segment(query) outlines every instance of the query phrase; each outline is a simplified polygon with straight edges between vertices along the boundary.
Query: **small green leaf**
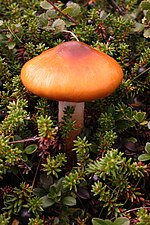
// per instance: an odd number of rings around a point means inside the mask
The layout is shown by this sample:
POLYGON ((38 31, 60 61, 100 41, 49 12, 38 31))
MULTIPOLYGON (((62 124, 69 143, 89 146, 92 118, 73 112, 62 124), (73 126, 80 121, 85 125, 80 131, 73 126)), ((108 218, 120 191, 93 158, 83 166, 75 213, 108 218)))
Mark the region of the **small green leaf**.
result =
POLYGON ((61 19, 57 19, 53 22, 52 26, 55 30, 57 32, 63 31, 65 28, 65 22, 61 19))
POLYGON ((47 193, 44 189, 40 188, 35 188, 34 190, 33 188, 33 193, 37 196, 42 197, 46 195, 47 193))
POLYGON ((70 196, 67 196, 63 198, 62 201, 63 204, 68 206, 72 206, 76 205, 76 199, 74 197, 70 196))
POLYGON ((45 1, 40 2, 40 6, 44 9, 52 9, 53 8, 51 4, 45 0, 45 1))
POLYGON ((63 189, 63 185, 64 177, 61 177, 57 182, 56 184, 55 182, 55 187, 58 189, 56 190, 61 192, 63 189))
POLYGON ((45 174, 41 174, 40 179, 40 181, 42 185, 45 190, 49 189, 49 188, 53 183, 53 177, 52 176, 48 176, 45 174))
POLYGON ((8 49, 12 50, 12 48, 13 50, 16 44, 16 42, 12 41, 9 43, 8 44, 8 49))
POLYGON ((80 6, 76 3, 71 2, 63 11, 63 13, 69 15, 73 17, 76 17, 80 14, 81 10, 80 6))
POLYGON ((93 218, 92 221, 92 225, 108 225, 106 221, 105 223, 105 220, 97 218, 93 218))
POLYGON ((145 150, 149 155, 150 153, 150 142, 147 142, 145 146, 145 150))
POLYGON ((47 197, 49 196, 45 196, 41 197, 41 199, 43 208, 46 208, 52 206, 55 202, 55 201, 49 198, 47 197))
POLYGON ((107 219, 104 221, 108 224, 106 225, 113 225, 113 222, 111 220, 107 219))
POLYGON ((28 156, 26 154, 22 154, 22 157, 23 161, 27 162, 28 160, 28 156))
POLYGON ((69 28, 71 26, 76 24, 74 23, 73 22, 68 20, 64 20, 65 22, 65 26, 69 28))
POLYGON ((150 28, 146 29, 145 28, 143 35, 145 38, 150 38, 150 28))
POLYGON ((56 18, 57 14, 55 10, 49 9, 51 10, 47 10, 46 15, 51 18, 56 18))
POLYGON ((26 154, 30 154, 34 153, 37 149, 37 145, 35 144, 30 144, 32 145, 27 146, 24 151, 25 151, 26 154))
POLYGON ((150 154, 141 154, 138 158, 139 161, 146 161, 150 160, 150 154))
POLYGON ((130 222, 128 218, 124 217, 120 217, 116 219, 113 224, 116 225, 130 225, 130 222))
POLYGON ((46 13, 42 13, 39 17, 39 21, 41 26, 47 26, 48 24, 48 17, 46 13))
POLYGON ((133 116, 135 120, 139 123, 143 122, 143 121, 145 118, 146 113, 144 112, 137 112, 136 115, 133 116))

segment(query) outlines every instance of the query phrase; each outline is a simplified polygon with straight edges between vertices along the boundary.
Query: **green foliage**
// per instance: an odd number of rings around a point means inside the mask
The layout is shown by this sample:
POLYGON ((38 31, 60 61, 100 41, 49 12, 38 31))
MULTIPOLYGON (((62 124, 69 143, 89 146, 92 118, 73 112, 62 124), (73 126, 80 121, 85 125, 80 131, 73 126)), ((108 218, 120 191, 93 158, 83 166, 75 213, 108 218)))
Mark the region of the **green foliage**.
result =
POLYGON ((11 217, 4 213, 2 214, 0 214, 0 224, 3 225, 9 225, 9 222, 11 217))
POLYGON ((138 219, 139 217, 139 223, 138 221, 137 225, 150 225, 150 215, 146 209, 142 208, 140 208, 137 213, 138 219))
MULTIPOLYGON (((117 39, 119 42, 120 45, 122 41, 123 43, 127 37, 132 30, 133 26, 133 22, 131 20, 127 20, 123 17, 119 16, 121 17, 114 17, 113 14, 110 14, 108 17, 107 21, 106 19, 106 25, 108 25, 108 30, 111 36, 115 39, 114 42, 116 45, 117 43, 117 39), (111 21, 111 25, 110 27, 110 23, 111 21)), ((124 45, 122 42, 122 46, 124 45)))
POLYGON ((23 99, 19 100, 19 99, 16 101, 10 102, 7 108, 8 108, 8 115, 2 123, 1 127, 2 133, 3 131, 6 135, 11 134, 13 134, 17 129, 21 130, 22 126, 26 123, 29 118, 27 114, 27 111, 23 108, 27 107, 27 101, 26 101, 23 99))
POLYGON ((77 169, 71 172, 67 175, 65 177, 63 184, 65 188, 71 190, 69 191, 74 190, 75 190, 76 193, 77 191, 77 185, 79 185, 84 179, 85 174, 83 173, 84 172, 78 169, 77 169))
POLYGON ((92 174, 96 175, 100 180, 96 181, 92 186, 92 191, 96 197, 97 194, 98 196, 99 201, 104 202, 103 208, 107 207, 108 209, 108 214, 114 212, 115 215, 120 214, 119 207, 123 206, 123 204, 121 203, 117 203, 118 196, 125 198, 126 194, 131 202, 135 198, 138 193, 135 188, 132 187, 130 183, 130 179, 138 180, 139 179, 143 176, 144 168, 143 166, 138 166, 136 162, 132 163, 131 161, 131 157, 128 161, 124 156, 123 158, 123 153, 119 152, 117 151, 119 150, 111 150, 104 156, 100 159, 96 161, 89 163, 88 167, 86 170, 89 175, 92 174))
POLYGON ((57 132, 57 128, 52 127, 54 126, 54 124, 51 118, 46 115, 46 116, 41 115, 37 120, 38 127, 39 133, 40 136, 45 137, 52 139, 54 139, 55 136, 57 132))
POLYGON ((3 133, 0 137, 0 175, 5 174, 8 169, 20 160, 22 153, 22 152, 19 148, 15 147, 14 146, 9 144, 9 138, 8 136, 4 136, 4 135, 3 133))
POLYGON ((14 214, 18 215, 21 211, 21 209, 26 208, 27 208, 29 213, 30 211, 33 215, 38 217, 39 215, 43 210, 41 198, 37 196, 34 196, 32 192, 32 187, 27 184, 23 183, 21 183, 19 188, 15 187, 12 192, 13 193, 5 193, 4 196, 4 207, 1 209, 6 212, 7 212, 9 216, 8 218, 10 219, 10 217, 13 213, 14 214))
POLYGON ((76 152, 77 158, 77 167, 72 170, 69 174, 65 176, 63 184, 65 188, 70 190, 75 190, 76 193, 77 191, 77 187, 81 182, 85 180, 85 170, 86 166, 89 162, 89 153, 91 144, 86 140, 86 137, 83 138, 77 137, 77 140, 74 141, 74 146, 73 150, 76 152))
POLYGON ((20 76, 16 75, 16 72, 20 69, 20 65, 15 60, 13 67, 13 74, 11 71, 11 67, 10 63, 6 63, 6 59, 0 57, 0 79, 3 84, 3 88, 1 92, 0 93, 1 100, 0 107, 5 109, 10 102, 11 101, 14 99, 20 98, 24 97, 23 87, 22 87, 20 79, 20 76), (22 97, 21 95, 22 92, 22 97), (10 81, 11 79, 11 83, 10 81))
MULTIPOLYGON (((6 12, 6 14, 5 14, 2 26, 2 28, 10 30, 8 32, 2 36, 2 40, 8 47, 8 49, 12 49, 17 45, 22 45, 24 39, 25 40, 38 40, 39 36, 39 32, 37 29, 38 23, 38 19, 36 15, 37 3, 36 5, 34 0, 30 3, 24 4, 24 2, 21 3, 21 5, 16 3, 11 2, 6 6, 7 8, 7 12, 9 13, 9 17, 6 12), (29 4, 28 9, 24 11, 24 7, 27 7, 27 4, 29 4), (29 28, 30 32, 25 32, 26 28, 28 30, 29 28), (32 32, 33 36, 31 34, 32 32)), ((5 7, 5 4, 2 6, 5 7)))
POLYGON ((2 82, 3 81, 10 79, 11 75, 9 69, 8 63, 6 63, 4 58, 0 57, 0 65, 1 77, 0 77, 2 82))
POLYGON ((30 199, 31 195, 31 187, 28 185, 24 183, 21 183, 20 186, 20 188, 15 187, 12 193, 7 194, 7 192, 4 196, 4 205, 3 210, 6 210, 9 214, 10 216, 12 213, 17 214, 19 213, 24 203, 30 199))
POLYGON ((35 218, 30 218, 29 221, 28 225, 38 225, 36 224, 40 225, 44 225, 44 221, 41 219, 37 217, 35 218))
POLYGON ((104 156, 100 159, 96 161, 90 163, 88 166, 87 172, 89 173, 93 173, 95 174, 104 180, 106 180, 107 176, 111 178, 108 179, 112 179, 111 182, 112 185, 115 185, 119 187, 119 188, 122 187, 122 190, 126 190, 127 187, 125 183, 125 178, 129 179, 127 178, 130 176, 134 176, 132 177, 137 178, 143 176, 144 167, 142 167, 138 166, 136 162, 132 163, 131 164, 131 159, 128 160, 128 162, 124 156, 123 158, 123 153, 117 151, 119 150, 112 150, 110 151, 104 156), (115 184, 118 182, 118 185, 115 184))
MULTIPOLYGON (((0 23, 0 118, 0 202, 0 224, 11 224, 14 219, 18 218, 23 206, 36 218, 30 218, 28 225, 60 224, 64 225, 75 224, 102 224, 128 224, 129 220, 125 217, 117 218, 119 216, 126 216, 124 208, 141 207, 140 193, 144 199, 150 194, 146 188, 147 176, 145 164, 149 163, 149 144, 147 128, 149 113, 148 101, 150 78, 150 68, 149 24, 150 0, 106 1, 97 0, 94 4, 89 1, 74 1, 66 4, 60 1, 51 1, 52 5, 46 0, 40 2, 35 0, 24 0, 17 2, 13 0, 7 0, 0 4, 0 12, 1 16, 0 23), (63 152, 62 142, 68 137, 70 131, 75 130, 75 121, 71 120, 75 109, 70 107, 65 109, 63 119, 60 124, 56 123, 58 110, 56 102, 37 97, 25 89, 20 80, 20 70, 26 61, 59 44, 73 39, 82 41, 97 49, 106 53, 116 59, 122 67, 124 72, 124 80, 118 89, 109 97, 86 104, 85 111, 85 129, 88 134, 84 133, 74 141, 74 146, 73 150, 76 156, 76 164, 69 166, 69 160, 63 152), (123 141, 133 139, 137 141, 134 143, 135 151, 128 155, 123 141), (144 162, 137 163, 137 159, 144 162)), ((149 225, 149 213, 144 209, 139 209, 135 219, 138 225, 149 225)), ((129 216, 132 222, 132 214, 129 208, 129 216)))
POLYGON ((40 4, 41 7, 47 11, 39 16, 39 21, 40 25, 44 30, 49 31, 50 31, 56 34, 57 33, 65 31, 66 28, 72 26, 70 25, 75 25, 75 21, 74 18, 77 18, 79 15, 81 11, 80 5, 76 3, 72 2, 69 2, 65 7, 60 1, 57 5, 58 9, 57 11, 50 3, 46 1, 42 1, 40 4), (62 18, 59 18, 59 12, 60 10, 63 15, 62 18), (68 20, 65 19, 68 18, 68 20))
POLYGON ((34 57, 35 56, 39 55, 39 54, 48 49, 49 48, 45 46, 45 43, 39 43, 35 45, 33 42, 28 42, 27 44, 26 42, 24 49, 25 47, 25 53, 24 53, 26 60, 28 60, 34 57))
MULTIPOLYGON (((73 196, 64 188, 63 183, 64 178, 63 177, 58 180, 57 180, 53 182, 53 181, 52 177, 45 177, 44 180, 42 188, 35 189, 34 191, 37 195, 41 197, 40 200, 41 198, 43 208, 45 208, 53 206, 54 204, 58 204, 61 207, 62 204, 68 206, 72 206, 76 205, 76 198, 73 196), (45 185, 44 181, 48 181, 49 182, 45 185)), ((42 176, 41 179, 43 179, 42 176)))
MULTIPOLYGON (((145 149, 146 153, 140 155, 138 158, 139 161, 146 161, 150 160, 150 142, 147 142, 145 146, 145 149)), ((150 122, 148 122, 148 129, 150 129, 149 124, 150 122)))
POLYGON ((132 13, 128 15, 134 22, 135 20, 135 26, 134 31, 137 32, 143 32, 143 36, 146 38, 150 38, 150 29, 148 25, 150 20, 150 1, 148 0, 144 0, 140 2, 138 9, 135 9, 132 13))
POLYGON ((37 145, 35 144, 30 144, 32 145, 28 145, 24 150, 24 151, 26 154, 30 154, 34 153, 37 149, 37 145))
POLYGON ((145 154, 141 154, 138 158, 139 161, 145 161, 150 160, 150 142, 147 142, 145 146, 145 149, 146 153, 145 154))
POLYGON ((83 167, 85 167, 89 161, 89 156, 90 148, 91 144, 87 142, 89 141, 85 139, 87 138, 85 136, 83 139, 79 137, 76 138, 78 139, 74 141, 74 146, 73 150, 76 152, 77 156, 77 165, 83 167))
POLYGON ((117 132, 123 132, 123 131, 132 127, 134 127, 138 124, 145 125, 148 123, 146 119, 146 113, 144 112, 134 110, 130 107, 123 103, 120 103, 115 106, 111 106, 108 108, 107 106, 106 111, 111 111, 104 114, 103 113, 100 115, 99 122, 100 131, 104 132, 105 131, 107 130, 108 131, 112 129, 117 132))
POLYGON ((113 211, 113 215, 114 213, 116 217, 119 213, 120 213, 119 208, 124 205, 121 203, 117 203, 117 196, 113 196, 113 193, 112 195, 110 189, 107 189, 107 185, 103 186, 102 182, 98 181, 92 186, 92 192, 94 192, 94 195, 99 195, 101 196, 97 199, 100 201, 104 203, 103 206, 103 208, 108 208, 108 216, 111 212, 112 214, 112 209, 113 211))
POLYGON ((64 165, 65 161, 66 163, 67 161, 66 157, 64 153, 60 153, 54 157, 52 157, 49 155, 46 160, 46 163, 41 165, 43 166, 43 171, 47 172, 47 176, 51 175, 51 174, 55 176, 57 178, 58 178, 58 174, 61 170, 61 169, 64 165))
POLYGON ((126 131, 140 126, 144 126, 147 125, 148 121, 146 119, 146 113, 141 111, 134 110, 130 107, 123 103, 119 103, 115 105, 111 105, 108 107, 106 101, 106 105, 103 109, 103 112, 99 114, 98 121, 98 128, 95 136, 97 141, 98 149, 103 152, 110 150, 116 142, 118 137, 122 135, 122 133, 126 131))
POLYGON ((115 141, 117 137, 116 132, 113 132, 112 130, 110 131, 105 131, 103 135, 99 135, 101 136, 97 138, 99 138, 99 148, 104 150, 105 151, 109 150, 115 142, 115 141))
POLYGON ((35 118, 39 119, 39 118, 42 114, 44 118, 46 116, 44 115, 48 115, 51 116, 52 120, 54 116, 53 108, 56 106, 51 105, 51 102, 49 100, 42 98, 39 99, 38 98, 35 106, 36 111, 35 118))
POLYGON ((92 221, 92 225, 130 225, 130 222, 128 218, 123 217, 119 217, 113 222, 110 220, 104 220, 96 218, 93 218, 92 221))
POLYGON ((33 197, 28 199, 28 202, 23 206, 26 208, 28 208, 28 212, 32 212, 34 215, 38 217, 38 216, 40 213, 40 212, 44 211, 42 207, 42 202, 40 197, 36 196, 33 197))
POLYGON ((71 3, 67 4, 67 6, 65 9, 64 8, 62 12, 65 14, 69 15, 70 16, 75 17, 79 16, 80 12, 81 12, 81 8, 80 5, 76 4, 77 3, 70 2, 71 3))
POLYGON ((101 113, 101 114, 98 120, 99 124, 99 125, 101 132, 109 131, 113 129, 114 129, 115 125, 115 121, 113 116, 112 113, 108 113, 104 112, 106 113, 101 113))
POLYGON ((38 225, 36 224, 40 225, 44 225, 44 221, 37 216, 36 218, 30 218, 29 221, 28 225, 38 225))
MULTIPOLYGON (((47 176, 46 174, 42 174, 40 177, 41 186, 34 189, 33 191, 35 195, 39 196, 42 202, 42 204, 43 208, 47 211, 56 212, 54 211, 60 212, 60 213, 59 217, 53 217, 53 220, 54 224, 69 224, 69 220, 71 223, 71 219, 73 215, 77 210, 72 208, 72 207, 76 206, 76 197, 73 193, 65 189, 63 183, 64 178, 62 176, 61 178, 56 180, 51 176, 47 176)), ((50 222, 48 219, 47 223, 50 224, 50 222)))

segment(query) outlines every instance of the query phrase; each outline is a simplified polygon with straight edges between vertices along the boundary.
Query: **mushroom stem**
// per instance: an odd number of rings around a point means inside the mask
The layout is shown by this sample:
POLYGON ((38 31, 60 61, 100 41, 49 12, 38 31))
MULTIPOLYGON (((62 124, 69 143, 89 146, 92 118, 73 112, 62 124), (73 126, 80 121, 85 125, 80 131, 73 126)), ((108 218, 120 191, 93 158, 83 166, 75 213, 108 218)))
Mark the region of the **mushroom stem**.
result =
POLYGON ((73 141, 80 133, 84 125, 84 102, 77 103, 75 102, 71 102, 59 101, 59 104, 58 109, 59 107, 58 118, 59 122, 61 122, 64 115, 64 111, 65 107, 70 106, 70 107, 74 107, 74 114, 72 116, 72 120, 75 121, 75 130, 71 131, 69 135, 65 140, 64 146, 67 157, 69 157, 69 160, 74 161, 76 161, 76 159, 71 159, 71 158, 75 155, 72 153, 73 145, 73 141))

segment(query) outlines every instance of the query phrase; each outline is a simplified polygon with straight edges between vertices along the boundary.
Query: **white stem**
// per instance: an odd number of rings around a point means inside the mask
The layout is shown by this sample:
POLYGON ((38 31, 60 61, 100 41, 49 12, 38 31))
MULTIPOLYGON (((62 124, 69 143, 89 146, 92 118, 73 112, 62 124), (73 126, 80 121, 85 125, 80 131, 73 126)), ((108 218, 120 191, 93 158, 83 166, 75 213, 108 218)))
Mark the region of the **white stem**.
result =
POLYGON ((73 102, 64 102, 60 101, 59 104, 59 111, 58 116, 59 122, 61 122, 64 115, 64 108, 68 106, 72 107, 73 105, 74 109, 74 114, 72 116, 73 121, 75 121, 75 130, 73 130, 69 133, 68 137, 64 139, 64 150, 69 160, 70 164, 72 164, 73 165, 76 161, 76 157, 75 152, 72 151, 74 144, 73 142, 80 133, 84 125, 84 102, 79 103, 73 102))
POLYGON ((62 120, 63 115, 64 117, 64 108, 68 106, 72 107, 73 105, 74 109, 74 114, 72 116, 73 121, 77 122, 75 123, 75 127, 78 131, 78 135, 79 134, 84 125, 84 102, 77 103, 75 102, 71 102, 59 101, 59 106, 58 119, 60 123, 62 120))

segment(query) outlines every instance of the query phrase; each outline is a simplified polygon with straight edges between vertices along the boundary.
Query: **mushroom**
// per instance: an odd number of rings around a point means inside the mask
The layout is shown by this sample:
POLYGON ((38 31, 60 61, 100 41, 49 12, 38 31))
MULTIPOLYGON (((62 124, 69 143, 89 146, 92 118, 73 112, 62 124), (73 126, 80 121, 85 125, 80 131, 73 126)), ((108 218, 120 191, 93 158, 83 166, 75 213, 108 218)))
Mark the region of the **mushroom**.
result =
POLYGON ((50 99, 59 101, 58 112, 58 117, 59 123, 62 119, 65 106, 73 106, 75 110, 72 118, 76 123, 76 129, 72 131, 66 143, 66 147, 67 151, 71 151, 73 145, 73 141, 80 132, 84 125, 84 102, 98 99, 103 98, 111 94, 118 87, 121 82, 123 78, 123 72, 118 62, 111 57, 104 53, 95 49, 84 43, 79 41, 70 41, 59 44, 55 47, 45 51, 38 56, 37 56, 25 63, 21 71, 21 78, 22 82, 27 89, 36 95, 50 99))

